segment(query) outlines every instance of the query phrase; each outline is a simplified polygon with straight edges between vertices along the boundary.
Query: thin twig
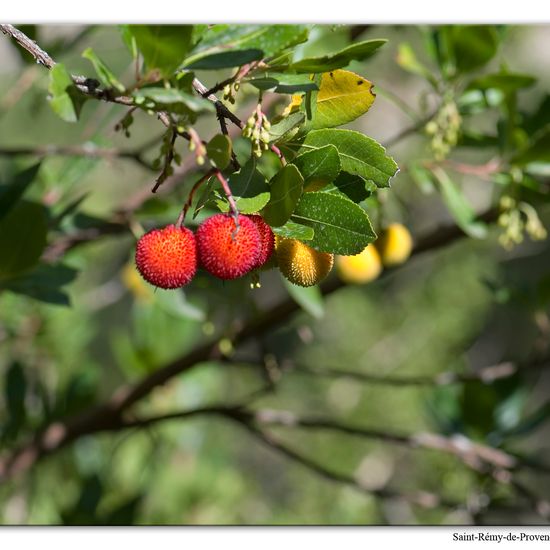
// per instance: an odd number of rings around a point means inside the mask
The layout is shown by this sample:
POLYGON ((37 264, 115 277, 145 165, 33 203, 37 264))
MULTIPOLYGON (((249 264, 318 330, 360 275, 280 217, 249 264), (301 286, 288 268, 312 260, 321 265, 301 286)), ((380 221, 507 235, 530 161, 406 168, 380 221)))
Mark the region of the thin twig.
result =
MULTIPOLYGON (((440 386, 458 384, 473 381, 479 381, 487 384, 513 375, 522 369, 510 362, 505 362, 497 365, 489 366, 474 372, 460 373, 450 371, 424 376, 401 376, 397 377, 387 376, 382 376, 374 374, 337 368, 315 367, 291 364, 288 368, 299 373, 303 373, 321 377, 336 378, 348 378, 367 383, 402 387, 413 386, 440 386)), ((548 365, 548 361, 538 363, 538 368, 548 365)))
POLYGON ((275 145, 271 145, 270 148, 278 157, 283 167, 287 164, 284 156, 280 149, 275 145))
POLYGON ((172 162, 174 158, 175 152, 175 143, 178 133, 174 128, 169 129, 170 137, 168 146, 164 156, 163 168, 160 174, 155 181, 155 183, 151 191, 152 193, 156 193, 158 189, 171 173, 172 167, 172 162))
POLYGON ((236 230, 238 230, 239 224, 239 212, 236 203, 234 199, 228 182, 221 172, 222 171, 215 169, 215 176, 220 182, 230 206, 235 222, 236 226, 236 230))
POLYGON ((433 117, 437 112, 436 111, 422 119, 416 123, 410 126, 405 128, 392 137, 385 141, 384 147, 391 148, 399 142, 408 137, 414 134, 424 127, 433 117))
POLYGON ((195 193, 199 189, 202 184, 215 174, 215 169, 211 169, 211 170, 200 178, 193 186, 189 193, 188 198, 180 214, 176 223, 176 226, 179 227, 183 224, 188 211, 192 204, 195 193))
POLYGON ((243 125, 242 121, 233 113, 214 95, 209 93, 208 89, 195 77, 192 84, 196 92, 203 97, 214 103, 218 116, 219 117, 227 118, 232 122, 238 127, 242 129, 243 125))

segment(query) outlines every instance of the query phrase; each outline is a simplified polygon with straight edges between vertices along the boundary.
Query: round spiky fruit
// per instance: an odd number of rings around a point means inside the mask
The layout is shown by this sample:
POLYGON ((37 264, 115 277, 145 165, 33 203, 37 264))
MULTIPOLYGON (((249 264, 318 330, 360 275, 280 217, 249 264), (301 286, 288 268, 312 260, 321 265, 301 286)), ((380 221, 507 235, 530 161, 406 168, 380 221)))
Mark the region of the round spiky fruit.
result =
POLYGON ((146 281, 158 287, 165 289, 179 288, 189 283, 193 278, 197 269, 197 248, 194 234, 187 228, 170 225, 164 228, 152 230, 141 237, 137 243, 136 252, 136 265, 139 272, 146 281))
POLYGON ((271 228, 260 215, 256 214, 245 216, 253 221, 260 236, 260 254, 256 264, 253 269, 257 269, 265 265, 271 257, 274 251, 275 243, 275 237, 271 228))
POLYGON ((205 220, 198 229, 196 235, 200 263, 211 274, 221 279, 228 280, 243 276, 255 267, 260 256, 261 238, 254 222, 244 215, 238 215, 238 229, 232 214, 217 214, 205 220))
POLYGON ((336 260, 336 268, 339 278, 344 282, 350 284, 365 284, 374 280, 379 276, 382 271, 382 263, 377 249, 372 245, 368 245, 361 253, 351 256, 339 256, 336 260))
POLYGON ((411 235, 406 227, 401 224, 393 223, 384 230, 375 244, 380 254, 383 265, 387 267, 395 266, 404 263, 409 257, 412 251, 413 245, 413 241, 411 235))
POLYGON ((315 250, 298 240, 281 238, 277 239, 276 248, 276 254, 278 266, 280 270, 287 280, 296 285, 307 287, 317 284, 327 276, 333 267, 334 257, 332 254, 320 252, 315 250))

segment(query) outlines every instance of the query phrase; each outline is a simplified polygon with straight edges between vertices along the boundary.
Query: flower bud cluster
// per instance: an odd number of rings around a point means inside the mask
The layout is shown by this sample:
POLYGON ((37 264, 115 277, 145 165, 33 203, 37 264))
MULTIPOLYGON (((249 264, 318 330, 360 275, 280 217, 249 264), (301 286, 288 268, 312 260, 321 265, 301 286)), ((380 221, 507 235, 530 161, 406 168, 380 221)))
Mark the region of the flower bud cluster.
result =
POLYGON ((544 240, 547 236, 547 232, 542 223, 535 209, 529 204, 525 202, 518 202, 510 196, 503 196, 500 201, 500 208, 501 212, 498 221, 498 225, 504 230, 499 237, 499 241, 502 246, 509 250, 524 240, 524 232, 528 234, 532 240, 544 240))
POLYGON ((260 157, 262 156, 263 152, 269 149, 270 134, 271 125, 269 121, 261 111, 260 109, 257 109, 248 119, 246 124, 241 134, 252 142, 252 151, 255 156, 260 157))
POLYGON ((457 143, 461 127, 462 120, 455 102, 452 98, 446 98, 433 119, 428 122, 425 127, 426 134, 431 137, 431 141, 430 146, 435 160, 440 161, 445 159, 457 143))

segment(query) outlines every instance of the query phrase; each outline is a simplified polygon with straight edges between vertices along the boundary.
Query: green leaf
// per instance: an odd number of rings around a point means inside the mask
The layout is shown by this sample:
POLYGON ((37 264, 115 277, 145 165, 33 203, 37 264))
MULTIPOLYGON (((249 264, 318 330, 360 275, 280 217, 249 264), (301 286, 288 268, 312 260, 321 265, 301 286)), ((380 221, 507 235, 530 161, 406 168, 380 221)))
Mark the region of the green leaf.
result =
POLYGON ((125 24, 119 26, 119 30, 121 34, 121 37, 131 55, 133 60, 137 59, 139 53, 134 35, 133 35, 129 25, 125 24))
POLYGON ((409 167, 409 173, 411 177, 416 184, 419 188, 424 194, 430 194, 435 191, 435 187, 433 179, 433 175, 431 171, 423 166, 417 162, 413 162, 409 167))
POLYGON ((139 89, 133 92, 132 96, 136 99, 136 104, 143 105, 148 108, 159 106, 163 108, 167 105, 171 106, 172 111, 175 104, 182 104, 190 111, 196 113, 203 111, 213 111, 214 108, 211 102, 203 100, 186 92, 176 88, 152 87, 139 89))
MULTIPOLYGON (((251 159, 236 173, 231 175, 228 180, 235 201, 240 212, 244 214, 249 214, 258 212, 267 205, 270 199, 270 189, 265 177, 256 168, 256 164, 255 159, 251 159)), ((229 206, 225 200, 218 200, 217 205, 223 211, 229 211, 229 206)))
POLYGON ((333 184, 323 189, 323 192, 327 192, 332 193, 336 192, 344 195, 354 202, 359 203, 368 198, 377 188, 372 182, 368 182, 359 176, 353 175, 342 171, 339 176, 334 180, 333 184))
POLYGON ((324 305, 322 293, 318 286, 302 287, 290 283, 286 278, 281 276, 283 283, 291 297, 300 305, 302 309, 308 313, 313 317, 317 319, 323 318, 324 314, 324 305))
POLYGON ((319 91, 315 96, 316 106, 315 114, 309 127, 313 129, 329 128, 346 124, 358 118, 369 110, 375 98, 372 88, 372 83, 360 76, 350 71, 342 70, 335 70, 322 75, 319 91))
POLYGON ((40 167, 40 162, 23 171, 16 174, 12 181, 0 186, 0 220, 6 216, 10 210, 19 200, 23 195, 28 187, 36 180, 36 176, 40 167))
POLYGON ((39 204, 21 200, 0 222, 0 280, 11 278, 33 267, 38 261, 46 245, 46 237, 48 228, 45 208, 39 204))
POLYGON ((318 89, 317 84, 310 79, 308 75, 299 74, 269 73, 261 77, 255 77, 244 81, 265 92, 267 90, 278 93, 291 94, 299 92, 304 92, 318 89))
POLYGON ((433 84, 437 84, 437 81, 430 70, 421 63, 417 58, 412 46, 408 43, 400 43, 398 49, 398 53, 396 59, 397 63, 405 70, 414 74, 421 76, 433 84))
POLYGON ((366 40, 350 46, 336 53, 315 58, 306 58, 290 65, 288 69, 295 72, 308 73, 321 73, 330 71, 347 66, 353 61, 362 61, 373 55, 379 48, 387 42, 387 40, 382 39, 366 40))
POLYGON ((195 24, 193 27, 192 38, 192 42, 195 47, 203 40, 203 38, 207 32, 209 27, 209 25, 205 24, 195 24))
POLYGON ((149 70, 159 70, 163 77, 168 77, 180 66, 189 50, 192 40, 193 26, 187 25, 130 25, 129 29, 136 41, 137 46, 142 54, 145 62, 149 70))
POLYGON ((287 48, 305 41, 309 32, 308 27, 303 25, 240 25, 223 24, 212 26, 204 35, 193 56, 188 59, 189 63, 208 54, 222 51, 242 49, 261 49, 264 57, 272 57, 287 48))
POLYGON ((522 166, 537 162, 550 162, 550 123, 544 128, 535 134, 527 145, 518 153, 512 158, 512 162, 517 165, 522 166))
POLYGON ((230 138, 226 135, 220 134, 216 134, 208 143, 206 147, 208 157, 213 165, 220 170, 224 170, 228 165, 231 159, 232 146, 230 138))
POLYGON ((61 118, 67 122, 75 122, 77 121, 86 98, 75 86, 71 76, 64 66, 58 62, 50 71, 49 78, 49 92, 51 96, 49 100, 50 105, 55 113, 61 118))
POLYGON ((266 222, 273 227, 279 227, 285 224, 289 219, 302 193, 303 185, 303 179, 299 171, 294 165, 288 164, 277 173, 272 179, 270 183, 270 190, 271 196, 269 201, 263 210, 262 214, 266 222))
POLYGON ((296 223, 289 219, 283 226, 277 227, 272 228, 274 233, 278 236, 284 238, 292 239, 296 239, 302 241, 308 241, 314 238, 314 231, 312 227, 311 227, 296 223))
POLYGON ((280 121, 272 125, 269 132, 270 136, 270 143, 276 143, 283 142, 288 139, 291 139, 296 133, 305 120, 305 114, 302 112, 295 112, 284 118, 280 121))
POLYGON ((245 50, 237 50, 211 54, 185 65, 187 69, 196 70, 216 70, 226 68, 238 67, 260 59, 264 56, 262 50, 256 49, 247 49, 245 50))
POLYGON ((155 293, 155 300, 158 306, 164 311, 178 318, 189 319, 200 322, 205 321, 206 315, 204 311, 188 302, 183 291, 175 292, 165 292, 161 291, 155 293))
POLYGON ((301 154, 293 160, 293 164, 298 168, 304 179, 304 185, 312 183, 318 188, 331 182, 337 177, 340 172, 341 166, 339 154, 335 146, 331 145, 327 146, 301 154))
POLYGON ((457 71, 466 73, 474 70, 488 63, 494 56, 497 52, 498 46, 498 35, 494 26, 472 25, 452 25, 454 26, 445 27, 444 32, 448 47, 453 57, 455 66, 457 71))
POLYGON ((305 152, 318 149, 330 144, 334 145, 338 150, 343 171, 359 176, 372 181, 379 187, 389 187, 390 180, 398 171, 397 165, 392 158, 387 155, 385 149, 374 140, 356 131, 341 129, 325 129, 308 132, 300 151, 305 152))
POLYGON ((69 306, 70 302, 68 295, 60 288, 73 281, 78 273, 75 269, 62 265, 40 265, 31 272, 27 274, 7 282, 5 288, 13 292, 31 297, 40 301, 51 304, 69 306))
POLYGON ((82 57, 91 61, 97 74, 99 79, 103 85, 108 88, 113 88, 120 92, 125 92, 125 87, 115 76, 112 72, 101 60, 95 53, 92 48, 88 48, 82 53, 82 57))
POLYGON ((366 246, 377 238, 366 212, 362 208, 345 198, 329 193, 311 192, 303 194, 292 216, 293 221, 312 227, 315 233, 313 238, 308 244, 319 251, 345 255, 354 255, 360 253, 366 246))
POLYGON ((550 94, 547 93, 542 99, 533 113, 524 116, 525 121, 523 125, 524 129, 530 134, 532 135, 542 128, 550 124, 550 94))
POLYGON ((481 239, 485 237, 487 233, 487 228, 485 224, 476 220, 476 213, 464 196, 461 190, 454 183, 443 170, 438 169, 433 171, 434 176, 436 177, 440 185, 442 193, 442 197, 446 205, 457 224, 465 233, 473 238, 481 239))
POLYGON ((527 75, 503 73, 486 75, 472 80, 468 85, 466 89, 469 90, 477 89, 485 91, 491 89, 497 89, 506 94, 513 93, 521 89, 529 87, 536 83, 536 78, 527 75))

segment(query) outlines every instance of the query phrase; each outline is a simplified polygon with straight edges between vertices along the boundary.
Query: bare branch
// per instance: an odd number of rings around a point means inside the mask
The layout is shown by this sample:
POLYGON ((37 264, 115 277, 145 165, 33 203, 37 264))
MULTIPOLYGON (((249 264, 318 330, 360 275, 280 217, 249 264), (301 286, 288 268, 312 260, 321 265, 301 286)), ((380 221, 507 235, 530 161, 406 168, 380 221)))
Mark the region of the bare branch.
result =
POLYGON ((238 127, 242 129, 243 125, 242 121, 233 113, 214 95, 209 93, 209 91, 196 77, 193 81, 193 87, 200 96, 205 98, 214 103, 218 117, 218 119, 223 118, 229 119, 234 124, 238 127))
MULTIPOLYGON (((485 383, 492 383, 493 381, 509 377, 518 372, 521 368, 509 362, 499 364, 483 368, 475 372, 466 373, 446 372, 439 373, 429 376, 383 376, 357 371, 353 371, 337 368, 314 367, 290 364, 288 368, 299 373, 309 374, 315 376, 334 378, 348 378, 367 383, 395 386, 437 386, 457 384, 472 381, 479 381, 485 383)), ((544 362, 538 365, 539 369, 548 363, 544 362)))
POLYGON ((302 455, 279 440, 274 436, 259 428, 254 421, 258 419, 253 413, 234 406, 216 406, 214 407, 206 407, 154 417, 143 419, 133 419, 123 423, 123 428, 145 428, 157 423, 172 420, 180 420, 192 418, 196 416, 205 415, 219 416, 236 422, 247 429, 250 434, 269 447, 282 454, 293 461, 298 463, 327 480, 347 485, 363 493, 383 499, 400 499, 425 508, 434 508, 440 506, 457 509, 464 508, 463 503, 444 498, 431 492, 402 493, 396 490, 387 488, 374 489, 363 484, 360 479, 348 475, 335 472, 302 455))
POLYGON ((245 421, 243 424, 254 437, 269 447, 327 480, 349 486, 363 493, 383 499, 393 499, 404 500, 410 503, 426 508, 444 507, 459 510, 465 508, 464 504, 435 494, 431 492, 402 493, 396 490, 388 488, 375 488, 369 487, 362 483, 360 479, 348 475, 335 472, 300 454, 273 436, 245 421))

